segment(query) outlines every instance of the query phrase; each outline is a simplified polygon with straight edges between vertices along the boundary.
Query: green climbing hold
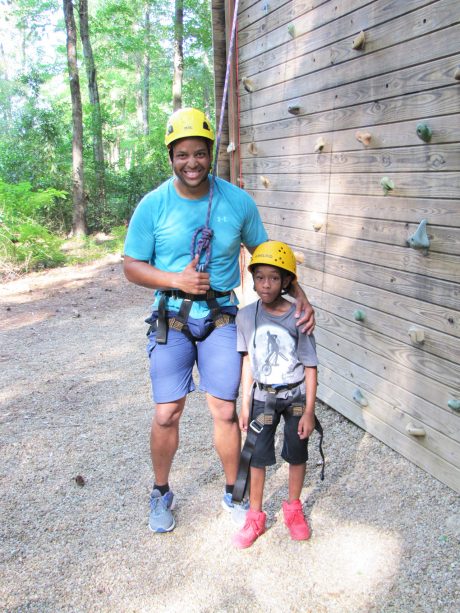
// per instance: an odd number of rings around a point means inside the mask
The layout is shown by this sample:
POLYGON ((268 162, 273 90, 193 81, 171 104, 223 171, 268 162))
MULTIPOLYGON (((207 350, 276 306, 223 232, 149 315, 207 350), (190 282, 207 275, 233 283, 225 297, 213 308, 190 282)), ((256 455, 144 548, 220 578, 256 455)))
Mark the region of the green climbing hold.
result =
POLYGON ((432 137, 432 130, 428 125, 428 124, 422 122, 422 123, 417 124, 416 129, 417 136, 423 141, 426 142, 430 142, 432 137))

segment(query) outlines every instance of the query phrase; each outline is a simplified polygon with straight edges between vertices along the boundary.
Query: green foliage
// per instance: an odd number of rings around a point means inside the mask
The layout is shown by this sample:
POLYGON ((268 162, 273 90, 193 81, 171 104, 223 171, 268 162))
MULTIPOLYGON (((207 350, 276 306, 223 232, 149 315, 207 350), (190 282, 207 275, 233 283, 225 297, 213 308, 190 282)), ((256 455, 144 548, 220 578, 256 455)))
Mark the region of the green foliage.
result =
MULTIPOLYGON (((0 35, 7 46, 0 58, 0 212, 0 257, 16 258, 24 269, 68 261, 69 252, 60 250, 61 238, 70 231, 72 220, 72 121, 62 5, 58 0, 19 0, 5 4, 5 24, 0 24, 0 35)), ((174 2, 161 0, 92 0, 89 4, 89 26, 99 89, 106 172, 105 182, 106 204, 102 203, 96 178, 92 138, 92 110, 89 99, 81 46, 79 41, 80 82, 84 117, 84 176, 87 201, 87 225, 91 233, 107 232, 114 227, 124 228, 135 207, 144 194, 156 187, 170 175, 170 166, 164 142, 164 128, 172 107, 174 2), (150 64, 149 111, 149 134, 144 134, 141 112, 142 95, 145 82, 145 61, 148 56, 150 64), (146 26, 149 11, 150 31, 146 26)), ((210 0, 184 0, 184 64, 183 105, 202 107, 213 119, 214 109, 210 0)), ((89 238, 83 250, 88 253, 95 253, 110 247, 109 239, 100 245, 89 238)))
POLYGON ((60 249, 62 240, 51 232, 42 224, 42 220, 47 217, 49 210, 55 208, 55 201, 65 198, 64 192, 51 188, 34 192, 30 183, 25 182, 15 185, 8 184, 0 179, 0 258, 20 263, 23 270, 30 270, 42 267, 54 266, 64 262, 65 258, 60 249))

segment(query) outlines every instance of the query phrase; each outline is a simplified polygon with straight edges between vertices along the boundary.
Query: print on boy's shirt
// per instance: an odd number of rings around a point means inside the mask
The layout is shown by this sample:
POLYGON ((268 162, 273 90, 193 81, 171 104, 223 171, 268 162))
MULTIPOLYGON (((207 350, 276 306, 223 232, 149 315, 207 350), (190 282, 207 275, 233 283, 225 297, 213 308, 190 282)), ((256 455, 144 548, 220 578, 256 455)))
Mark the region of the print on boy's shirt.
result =
POLYGON ((295 339, 283 328, 275 325, 262 325, 256 329, 255 348, 252 343, 251 351, 253 358, 253 370, 255 379, 261 383, 270 384, 282 384, 290 381, 289 376, 297 364, 295 339))

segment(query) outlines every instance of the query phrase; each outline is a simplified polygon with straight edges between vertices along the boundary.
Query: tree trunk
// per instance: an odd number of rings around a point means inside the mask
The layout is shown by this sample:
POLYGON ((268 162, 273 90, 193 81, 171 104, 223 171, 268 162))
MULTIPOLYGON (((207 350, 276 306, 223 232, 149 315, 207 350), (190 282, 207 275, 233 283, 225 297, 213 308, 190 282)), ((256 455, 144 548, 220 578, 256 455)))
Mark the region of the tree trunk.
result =
POLYGON ((79 12, 80 34, 82 45, 88 82, 89 96, 92 114, 92 127, 93 151, 96 179, 97 201, 97 208, 99 212, 99 217, 103 224, 107 211, 106 202, 105 171, 104 154, 102 132, 102 120, 97 80, 97 75, 89 33, 88 12, 88 0, 79 0, 79 12))
POLYGON ((184 13, 183 4, 183 0, 175 0, 175 21, 174 44, 174 69, 172 93, 173 97, 173 110, 175 111, 181 108, 182 104, 182 91, 183 69, 183 17, 184 13))
POLYGON ((150 132, 149 120, 150 98, 150 70, 151 66, 150 61, 150 43, 151 29, 150 10, 150 6, 147 5, 145 15, 145 42, 144 65, 143 83, 142 94, 142 109, 143 129, 143 133, 146 137, 150 132))
POLYGON ((86 202, 84 190, 83 145, 83 134, 82 107, 77 59, 77 41, 75 21, 74 17, 72 0, 63 0, 63 5, 66 28, 66 39, 68 67, 72 107, 72 120, 73 128, 72 151, 73 168, 72 172, 73 186, 73 214, 72 235, 85 235, 87 231, 85 218, 86 208, 86 202))

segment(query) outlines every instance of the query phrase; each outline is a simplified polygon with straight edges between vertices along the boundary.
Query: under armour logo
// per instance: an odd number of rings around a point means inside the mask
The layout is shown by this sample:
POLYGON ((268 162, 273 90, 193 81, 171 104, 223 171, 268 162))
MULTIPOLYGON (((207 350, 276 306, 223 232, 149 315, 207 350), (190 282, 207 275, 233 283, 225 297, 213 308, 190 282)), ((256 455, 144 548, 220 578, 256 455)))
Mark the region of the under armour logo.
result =
POLYGON ((228 218, 225 216, 222 217, 220 216, 217 217, 217 222, 221 223, 224 222, 222 223, 226 223, 228 222, 228 218))

